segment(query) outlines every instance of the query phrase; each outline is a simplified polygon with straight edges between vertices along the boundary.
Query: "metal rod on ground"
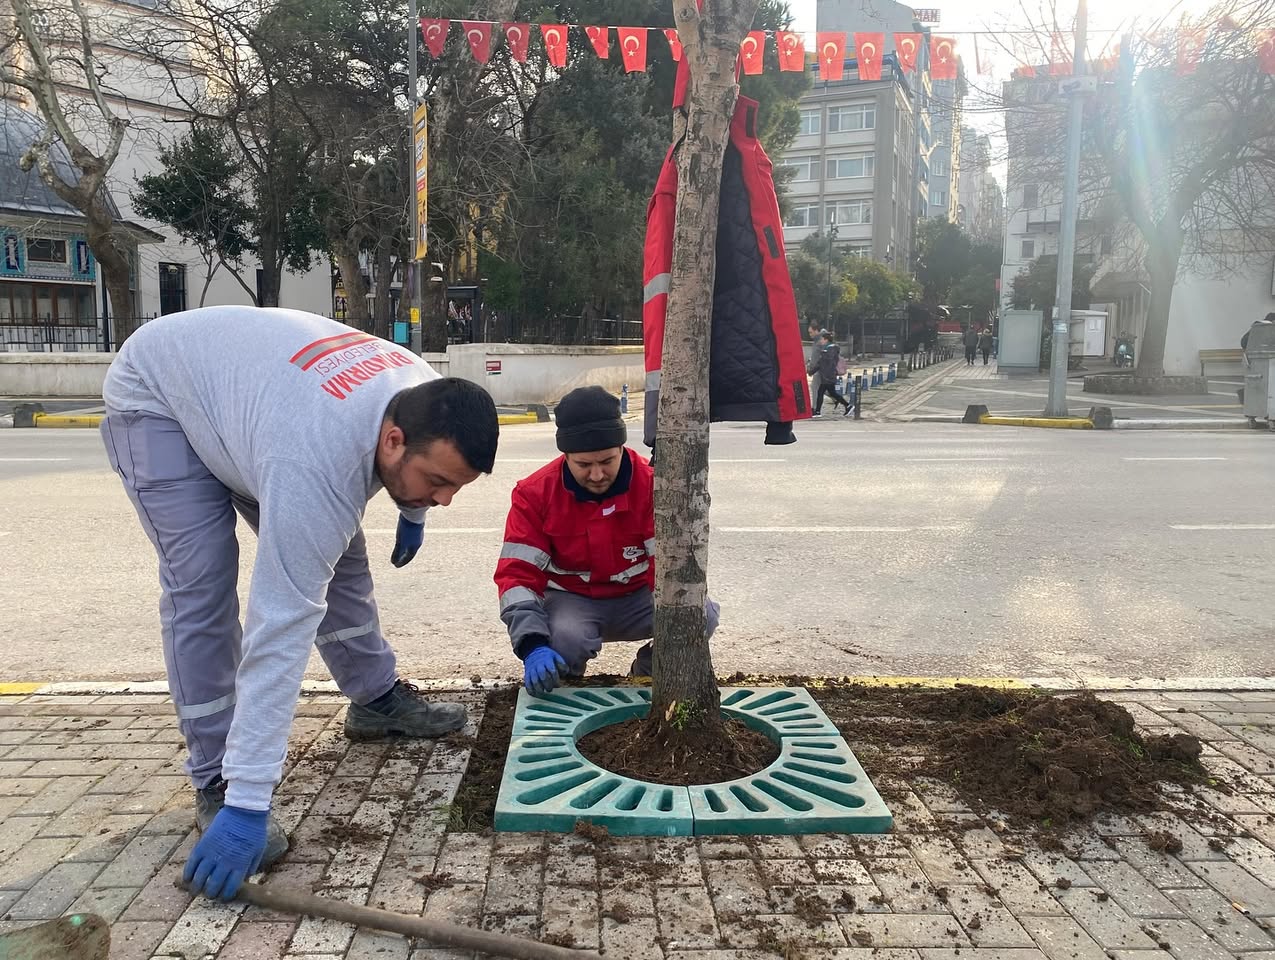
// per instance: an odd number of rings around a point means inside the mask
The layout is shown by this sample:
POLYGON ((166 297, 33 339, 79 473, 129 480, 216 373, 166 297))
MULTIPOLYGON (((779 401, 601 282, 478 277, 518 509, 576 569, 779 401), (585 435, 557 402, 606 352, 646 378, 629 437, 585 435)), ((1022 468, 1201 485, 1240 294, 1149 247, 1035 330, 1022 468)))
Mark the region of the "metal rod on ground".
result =
POLYGON ((246 881, 239 889, 237 899, 266 909, 324 918, 427 940, 432 944, 479 950, 493 955, 521 960, 601 960, 597 954, 465 927, 458 925, 325 898, 303 891, 273 884, 267 886, 246 881))
POLYGON ((1084 96, 1083 83, 1077 79, 1085 74, 1085 51, 1087 27, 1087 0, 1078 0, 1075 31, 1075 54, 1070 90, 1065 80, 1061 86, 1070 95, 1068 132, 1058 258, 1056 303, 1052 329, 1050 382, 1045 417, 1066 417, 1068 413, 1066 394, 1066 379, 1069 349, 1069 338, 1076 228, 1078 215, 1078 181, 1083 122, 1084 96))
POLYGON ((409 322, 409 349, 418 354, 423 352, 424 301, 421 292, 423 285, 422 271, 425 265, 416 258, 419 229, 416 189, 416 168, 415 145, 416 139, 415 114, 418 103, 417 32, 420 28, 417 0, 409 0, 407 49, 408 59, 408 101, 407 105, 409 198, 411 233, 409 239, 409 248, 411 255, 406 266, 406 283, 403 292, 407 299, 409 322), (414 306, 418 311, 417 316, 421 322, 416 324, 410 323, 411 315, 410 311, 414 306))

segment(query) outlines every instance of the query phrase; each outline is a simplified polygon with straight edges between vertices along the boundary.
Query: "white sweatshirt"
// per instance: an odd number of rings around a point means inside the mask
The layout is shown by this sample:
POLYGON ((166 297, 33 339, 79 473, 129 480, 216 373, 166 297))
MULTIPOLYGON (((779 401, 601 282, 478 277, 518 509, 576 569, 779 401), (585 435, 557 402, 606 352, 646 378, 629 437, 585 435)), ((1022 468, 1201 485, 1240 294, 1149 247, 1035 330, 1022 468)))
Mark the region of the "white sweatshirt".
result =
MULTIPOLYGON (((223 763, 228 805, 267 810, 286 756, 287 739, 305 667, 326 607, 326 592, 336 564, 360 526, 367 502, 381 487, 374 470, 374 456, 386 407, 396 393, 439 376, 427 363, 404 348, 319 316, 291 310, 220 306, 174 314, 146 323, 125 342, 107 375, 103 393, 108 413, 145 412, 178 421, 199 458, 229 489, 260 504, 259 542, 244 624, 241 661, 236 678, 236 705, 223 763)), ((404 510, 409 519, 423 521, 424 510, 404 510)))

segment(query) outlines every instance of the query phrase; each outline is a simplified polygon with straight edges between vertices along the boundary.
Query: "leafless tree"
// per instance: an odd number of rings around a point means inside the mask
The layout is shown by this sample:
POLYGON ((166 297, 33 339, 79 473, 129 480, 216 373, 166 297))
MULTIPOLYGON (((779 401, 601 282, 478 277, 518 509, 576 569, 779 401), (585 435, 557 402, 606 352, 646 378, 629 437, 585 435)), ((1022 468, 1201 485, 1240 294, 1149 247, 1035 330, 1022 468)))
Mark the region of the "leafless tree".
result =
POLYGON ((137 326, 136 307, 131 292, 129 259, 107 183, 110 172, 119 155, 130 122, 114 111, 102 87, 106 71, 94 51, 99 41, 82 0, 35 7, 27 0, 11 0, 12 20, 0 35, 0 84, 20 88, 30 96, 45 124, 42 133, 28 146, 19 163, 24 171, 36 170, 42 181, 61 199, 84 214, 87 241, 101 268, 116 322, 116 339, 121 343, 137 326), (63 83, 68 81, 88 92, 82 103, 63 97, 63 83), (72 169, 61 169, 55 155, 64 150, 72 169))

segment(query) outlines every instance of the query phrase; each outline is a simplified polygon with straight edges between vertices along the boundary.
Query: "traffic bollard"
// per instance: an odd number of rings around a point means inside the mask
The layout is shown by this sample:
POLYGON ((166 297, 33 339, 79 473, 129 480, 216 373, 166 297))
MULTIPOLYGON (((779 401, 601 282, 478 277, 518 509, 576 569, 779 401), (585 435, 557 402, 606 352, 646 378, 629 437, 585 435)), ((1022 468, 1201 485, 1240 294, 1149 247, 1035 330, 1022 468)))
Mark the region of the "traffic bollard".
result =
POLYGON ((628 384, 624 383, 622 387, 622 393, 620 403, 622 415, 628 413, 628 384))
POLYGON ((893 362, 889 365, 888 382, 893 383, 897 381, 897 364, 893 362))
POLYGON ((863 376, 856 377, 857 388, 853 419, 856 420, 861 420, 862 398, 865 388, 863 376))

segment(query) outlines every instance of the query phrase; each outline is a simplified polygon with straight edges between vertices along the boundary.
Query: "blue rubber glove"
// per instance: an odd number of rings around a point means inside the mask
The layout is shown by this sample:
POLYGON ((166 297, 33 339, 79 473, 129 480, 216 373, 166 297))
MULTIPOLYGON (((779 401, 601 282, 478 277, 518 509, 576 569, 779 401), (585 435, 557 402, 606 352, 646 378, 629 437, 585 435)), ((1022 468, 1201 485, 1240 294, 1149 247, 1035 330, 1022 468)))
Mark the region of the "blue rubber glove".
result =
POLYGON ((565 671, 566 661, 549 646, 535 648, 524 660, 524 685, 533 696, 543 696, 553 691, 559 684, 559 671, 565 671))
POLYGON ((266 848, 268 811, 256 811, 225 805, 216 815, 188 858, 183 874, 183 880, 194 893, 228 901, 233 898, 246 878, 257 870, 266 848))
POLYGON ((391 557, 391 562, 396 568, 404 566, 412 561, 423 543, 424 524, 412 522, 401 515, 398 522, 395 545, 391 557))

